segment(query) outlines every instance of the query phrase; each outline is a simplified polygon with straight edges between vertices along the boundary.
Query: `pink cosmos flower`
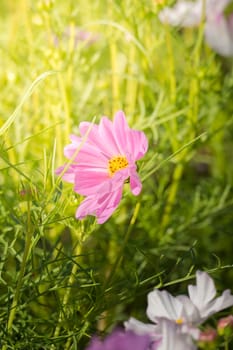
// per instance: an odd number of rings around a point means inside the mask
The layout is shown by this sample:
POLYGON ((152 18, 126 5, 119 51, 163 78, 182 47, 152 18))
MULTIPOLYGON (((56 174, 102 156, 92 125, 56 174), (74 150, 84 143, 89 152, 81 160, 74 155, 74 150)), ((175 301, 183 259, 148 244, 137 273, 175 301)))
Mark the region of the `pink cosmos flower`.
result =
POLYGON ((86 122, 81 122, 79 126, 81 137, 71 135, 71 144, 65 147, 64 152, 65 156, 72 161, 68 168, 64 165, 56 170, 56 174, 62 174, 63 180, 74 184, 74 191, 86 197, 77 210, 75 218, 82 219, 88 215, 93 215, 97 217, 97 222, 100 224, 104 223, 112 214, 119 204, 122 197, 123 188, 125 181, 129 179, 130 187, 133 194, 138 195, 141 191, 142 185, 137 173, 136 161, 143 157, 147 150, 148 146, 148 142, 144 133, 136 130, 130 129, 126 121, 125 115, 121 110, 115 114, 113 122, 106 117, 102 117, 99 125, 86 122))

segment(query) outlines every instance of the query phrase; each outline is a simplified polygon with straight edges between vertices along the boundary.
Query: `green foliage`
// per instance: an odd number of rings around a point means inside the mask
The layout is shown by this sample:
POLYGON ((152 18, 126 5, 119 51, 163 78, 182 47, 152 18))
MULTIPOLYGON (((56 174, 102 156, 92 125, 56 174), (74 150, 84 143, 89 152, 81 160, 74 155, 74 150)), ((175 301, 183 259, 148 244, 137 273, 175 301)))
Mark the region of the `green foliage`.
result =
POLYGON ((203 28, 180 30, 163 26, 156 17, 162 5, 156 5, 156 1, 98 1, 78 0, 58 1, 2 0, 0 6, 0 42, 1 58, 0 85, 1 89, 0 120, 0 341, 1 349, 84 349, 92 333, 106 333, 133 315, 145 321, 146 294, 155 287, 164 287, 176 294, 183 291, 197 268, 213 272, 219 291, 224 290, 232 285, 233 170, 232 154, 233 138, 232 92, 233 80, 232 60, 219 57, 209 49, 203 41, 203 28), (55 169, 64 163, 63 149, 69 142, 69 133, 77 133, 80 121, 98 121, 102 115, 112 116, 119 109, 125 110, 130 127, 146 132, 149 142, 149 150, 144 159, 138 163, 139 173, 143 181, 143 190, 139 197, 132 196, 126 185, 123 200, 111 219, 103 225, 97 225, 93 216, 81 221, 75 220, 74 214, 82 198, 74 193, 71 186, 55 176, 55 169), (89 33, 86 40, 81 39, 85 33, 89 33))

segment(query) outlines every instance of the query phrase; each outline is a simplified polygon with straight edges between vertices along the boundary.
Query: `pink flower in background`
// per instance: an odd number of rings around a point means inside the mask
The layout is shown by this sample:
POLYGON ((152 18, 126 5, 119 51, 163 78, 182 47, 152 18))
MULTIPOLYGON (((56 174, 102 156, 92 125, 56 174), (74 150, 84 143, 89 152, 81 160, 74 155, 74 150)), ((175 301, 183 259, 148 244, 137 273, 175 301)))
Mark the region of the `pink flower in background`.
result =
POLYGON ((215 329, 211 328, 210 329, 206 329, 205 331, 200 332, 199 339, 200 342, 209 343, 213 343, 217 337, 217 331, 215 329))
POLYGON ((233 329, 233 315, 229 315, 229 316, 224 317, 220 319, 219 318, 218 325, 218 330, 220 333, 227 327, 229 327, 233 329))
POLYGON ((150 348, 150 337, 146 335, 142 335, 142 336, 136 334, 130 331, 126 331, 122 330, 118 329, 120 330, 115 330, 112 334, 108 335, 104 340, 100 340, 100 339, 96 337, 92 338, 91 342, 90 343, 86 350, 142 350, 149 350, 150 348))
POLYGON ((106 117, 102 117, 99 125, 86 122, 81 122, 79 128, 81 137, 71 135, 71 144, 65 147, 64 152, 65 156, 73 161, 66 171, 66 165, 57 169, 56 173, 60 174, 65 170, 62 176, 63 180, 74 184, 74 191, 86 197, 77 210, 75 218, 82 219, 88 215, 95 215, 99 224, 104 223, 112 214, 119 204, 122 197, 123 188, 125 181, 129 179, 130 187, 133 194, 138 195, 141 191, 142 185, 137 173, 136 161, 143 157, 147 150, 148 146, 147 138, 143 132, 130 129, 126 121, 125 115, 121 110, 115 114, 113 122, 106 117))
POLYGON ((68 26, 60 36, 60 38, 56 35, 54 35, 54 42, 55 46, 57 46, 64 42, 68 43, 71 40, 69 39, 73 39, 73 44, 75 49, 80 43, 86 44, 84 45, 89 46, 96 42, 100 39, 100 35, 92 32, 87 31, 81 28, 77 27, 68 26))
MULTIPOLYGON (((233 12, 230 6, 232 6, 232 0, 205 0, 206 5, 204 9, 205 19, 205 37, 208 44, 219 54, 225 56, 233 56, 233 12)), ((189 27, 197 26, 201 22, 203 7, 203 0, 190 1, 180 0, 171 8, 166 6, 159 14, 159 19, 164 23, 168 23, 174 26, 189 27)))

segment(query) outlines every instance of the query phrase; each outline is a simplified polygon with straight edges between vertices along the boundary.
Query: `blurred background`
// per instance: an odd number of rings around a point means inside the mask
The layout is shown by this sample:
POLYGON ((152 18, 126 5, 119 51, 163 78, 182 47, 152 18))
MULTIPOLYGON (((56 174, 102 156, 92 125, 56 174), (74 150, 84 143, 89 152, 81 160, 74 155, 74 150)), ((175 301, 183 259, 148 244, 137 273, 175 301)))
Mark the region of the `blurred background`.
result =
POLYGON ((105 332, 120 324, 131 315, 145 321, 146 294, 155 287, 167 287, 173 294, 184 292, 196 269, 212 271, 219 291, 232 287, 233 205, 233 153, 233 80, 232 57, 223 57, 212 50, 205 41, 202 24, 194 28, 176 28, 160 22, 158 14, 167 5, 171 5, 174 1, 101 1, 77 0, 60 1, 0 0, 0 85, 1 91, 0 114, 0 277, 0 332, 2 344, 11 349, 74 349, 77 342, 82 349, 93 332, 105 332), (75 212, 82 198, 74 192, 72 186, 59 180, 55 174, 55 169, 66 162, 63 152, 71 133, 78 134, 79 123, 84 120, 98 123, 103 114, 111 118, 119 108, 125 111, 130 128, 144 131, 149 140, 149 152, 138 164, 139 174, 144 184, 140 197, 133 197, 126 184, 123 200, 111 219, 102 226, 96 224, 95 218, 89 217, 83 221, 74 220, 75 212), (10 327, 9 321, 16 290, 18 307, 10 327))

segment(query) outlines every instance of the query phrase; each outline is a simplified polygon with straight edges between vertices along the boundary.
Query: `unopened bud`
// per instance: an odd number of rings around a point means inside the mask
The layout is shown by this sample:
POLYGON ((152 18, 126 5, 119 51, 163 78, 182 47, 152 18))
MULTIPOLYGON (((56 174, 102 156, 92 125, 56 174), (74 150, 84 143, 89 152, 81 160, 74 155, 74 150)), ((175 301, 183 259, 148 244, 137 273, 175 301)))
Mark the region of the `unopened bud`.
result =
POLYGON ((214 329, 208 329, 200 333, 199 340, 201 342, 210 343, 214 341, 216 339, 217 335, 217 331, 214 329))
POLYGON ((229 316, 221 318, 220 320, 219 318, 217 329, 218 327, 218 332, 221 336, 224 332, 225 328, 232 328, 233 330, 233 315, 229 315, 229 316))

